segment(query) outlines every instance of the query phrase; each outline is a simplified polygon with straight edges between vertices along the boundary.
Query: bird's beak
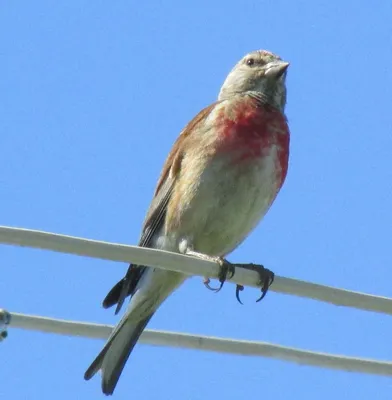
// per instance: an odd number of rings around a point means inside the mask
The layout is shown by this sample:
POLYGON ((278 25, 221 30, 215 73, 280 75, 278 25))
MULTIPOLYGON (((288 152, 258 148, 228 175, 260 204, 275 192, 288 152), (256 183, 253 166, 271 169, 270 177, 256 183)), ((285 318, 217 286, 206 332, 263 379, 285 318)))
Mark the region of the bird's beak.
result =
POLYGON ((288 62, 280 61, 275 61, 266 65, 265 76, 269 78, 273 78, 277 79, 281 77, 287 69, 290 64, 288 62))

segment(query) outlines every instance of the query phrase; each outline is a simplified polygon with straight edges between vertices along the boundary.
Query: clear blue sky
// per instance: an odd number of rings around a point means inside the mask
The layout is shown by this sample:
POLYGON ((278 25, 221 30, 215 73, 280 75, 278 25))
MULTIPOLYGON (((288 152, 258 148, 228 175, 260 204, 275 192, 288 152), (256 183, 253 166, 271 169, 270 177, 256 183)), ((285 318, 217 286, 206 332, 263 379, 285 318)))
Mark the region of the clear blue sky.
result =
MULTIPOLYGON (((235 62, 251 49, 270 49, 292 63, 288 75, 288 116, 292 133, 290 168, 284 188, 263 223, 229 259, 234 261, 263 263, 277 274, 392 297, 391 244, 392 231, 391 102, 392 72, 392 3, 313 1, 168 1, 75 1, 3 2, 0 17, 0 156, 1 224, 136 245, 144 216, 165 156, 183 126, 202 108, 215 100, 220 86, 235 62)), ((392 358, 392 318, 272 293, 260 304, 253 303, 259 292, 249 288, 243 294, 245 306, 237 304, 232 284, 217 295, 205 289, 198 278, 191 279, 166 302, 150 323, 150 328, 268 341, 307 349, 388 360, 392 358)), ((263 398, 294 399, 391 399, 392 379, 313 368, 277 361, 140 345, 135 348, 115 393, 115 397, 177 400, 263 398)), ((106 292, 125 272, 127 265, 30 249, 1 246, 0 306, 14 312, 114 324, 119 319, 99 306, 106 292)), ((101 399, 99 378, 85 383, 83 373, 102 346, 104 341, 14 330, 1 346, 0 397, 12 399, 101 399)))

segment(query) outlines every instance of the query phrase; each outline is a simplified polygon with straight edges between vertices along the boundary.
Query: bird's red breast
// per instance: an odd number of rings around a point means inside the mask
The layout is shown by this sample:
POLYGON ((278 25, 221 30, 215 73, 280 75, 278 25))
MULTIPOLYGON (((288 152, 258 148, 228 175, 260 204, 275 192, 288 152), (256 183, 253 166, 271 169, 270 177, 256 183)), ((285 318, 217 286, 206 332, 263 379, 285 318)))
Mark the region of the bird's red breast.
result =
POLYGON ((248 96, 241 96, 236 100, 224 104, 216 110, 217 130, 219 137, 217 151, 226 151, 236 155, 232 159, 233 163, 251 162, 269 155, 271 151, 277 151, 276 164, 277 177, 279 181, 279 188, 283 185, 287 172, 288 166, 290 134, 289 129, 285 115, 281 111, 266 104, 262 104, 257 100, 248 96))
POLYGON ((268 105, 264 105, 248 95, 240 95, 227 100, 215 103, 201 111, 186 127, 175 144, 169 157, 171 167, 161 176, 173 181, 173 190, 167 208, 165 229, 167 233, 174 232, 180 236, 192 236, 197 251, 218 255, 226 254, 240 243, 266 213, 281 188, 287 173, 289 150, 289 131, 285 116, 278 110, 268 105), (233 223, 233 213, 242 210, 241 215, 233 223))

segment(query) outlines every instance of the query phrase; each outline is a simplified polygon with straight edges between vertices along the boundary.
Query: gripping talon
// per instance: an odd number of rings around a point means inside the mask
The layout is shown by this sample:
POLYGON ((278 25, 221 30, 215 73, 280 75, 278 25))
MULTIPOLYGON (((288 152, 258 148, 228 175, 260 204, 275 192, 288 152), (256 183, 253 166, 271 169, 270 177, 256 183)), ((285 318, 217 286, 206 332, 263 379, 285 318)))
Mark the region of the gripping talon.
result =
POLYGON ((260 302, 265 296, 267 292, 267 289, 266 291, 263 287, 261 290, 262 294, 256 301, 256 303, 260 302))
POLYGON ((219 288, 215 288, 210 286, 210 279, 208 278, 204 278, 203 283, 207 289, 211 290, 212 291, 216 292, 220 290, 219 288))
POLYGON ((244 290, 244 286, 242 285, 238 285, 237 283, 236 288, 236 298, 239 303, 243 305, 243 304, 240 298, 240 292, 244 290))
POLYGON ((261 301, 265 296, 267 293, 269 288, 273 282, 274 280, 274 274, 272 271, 266 270, 267 271, 271 274, 268 275, 270 276, 264 277, 264 279, 261 279, 262 288, 261 289, 262 294, 260 298, 257 300, 255 301, 257 302, 261 301))
POLYGON ((222 289, 224 282, 220 281, 220 283, 219 288, 215 289, 215 293, 217 293, 222 289))
POLYGON ((220 265, 219 278, 220 285, 218 289, 217 288, 216 293, 220 291, 222 288, 229 274, 230 274, 229 279, 230 279, 234 276, 235 270, 234 266, 226 260, 222 258, 220 258, 217 260, 220 265))
POLYGON ((227 278, 231 279, 234 276, 235 270, 234 266, 226 260, 220 257, 217 257, 212 260, 218 263, 220 268, 218 277, 220 284, 218 288, 214 288, 210 286, 210 280, 208 277, 204 278, 203 282, 207 289, 208 289, 215 292, 215 293, 219 292, 222 288, 227 278))
POLYGON ((268 291, 271 284, 273 283, 274 279, 274 273, 271 271, 267 269, 263 268, 263 270, 260 270, 259 275, 260 273, 260 279, 261 291, 262 293, 259 299, 256 300, 256 302, 259 302, 264 298, 268 291))
POLYGON ((210 281, 208 277, 204 277, 204 285, 210 290, 217 292, 219 292, 223 286, 223 285, 226 280, 229 272, 231 274, 229 278, 230 280, 234 275, 235 270, 234 266, 222 257, 218 256, 210 256, 193 250, 192 247, 188 247, 184 250, 184 254, 195 257, 200 259, 218 263, 219 267, 219 274, 218 276, 220 284, 219 288, 213 288, 209 285, 210 281))
MULTIPOLYGON (((258 284, 261 288, 261 296, 255 302, 260 302, 264 298, 267 293, 270 286, 274 280, 274 273, 271 271, 265 268, 261 265, 249 264, 237 264, 237 267, 257 272, 260 279, 258 284)), ((239 302, 243 304, 239 297, 239 292, 245 288, 241 285, 237 285, 236 292, 236 297, 239 302)))

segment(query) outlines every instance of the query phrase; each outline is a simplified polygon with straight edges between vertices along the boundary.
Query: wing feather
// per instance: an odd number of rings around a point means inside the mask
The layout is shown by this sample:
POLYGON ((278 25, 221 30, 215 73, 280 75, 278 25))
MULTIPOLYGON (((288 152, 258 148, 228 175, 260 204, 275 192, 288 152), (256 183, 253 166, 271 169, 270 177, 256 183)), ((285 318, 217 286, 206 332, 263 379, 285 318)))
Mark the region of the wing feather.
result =
MULTIPOLYGON (((181 133, 174 144, 166 160, 158 181, 152 201, 144 222, 141 236, 139 242, 139 246, 144 247, 150 247, 153 243, 154 236, 159 233, 164 226, 167 207, 173 192, 175 184, 180 174, 182 161, 190 135, 199 124, 203 123, 217 103, 213 103, 199 112, 188 124, 181 133)), ((134 294, 138 283, 143 273, 149 267, 131 264, 128 269, 125 277, 116 284, 110 291, 103 301, 103 307, 108 308, 117 303, 116 314, 119 312, 127 296, 134 294)))

